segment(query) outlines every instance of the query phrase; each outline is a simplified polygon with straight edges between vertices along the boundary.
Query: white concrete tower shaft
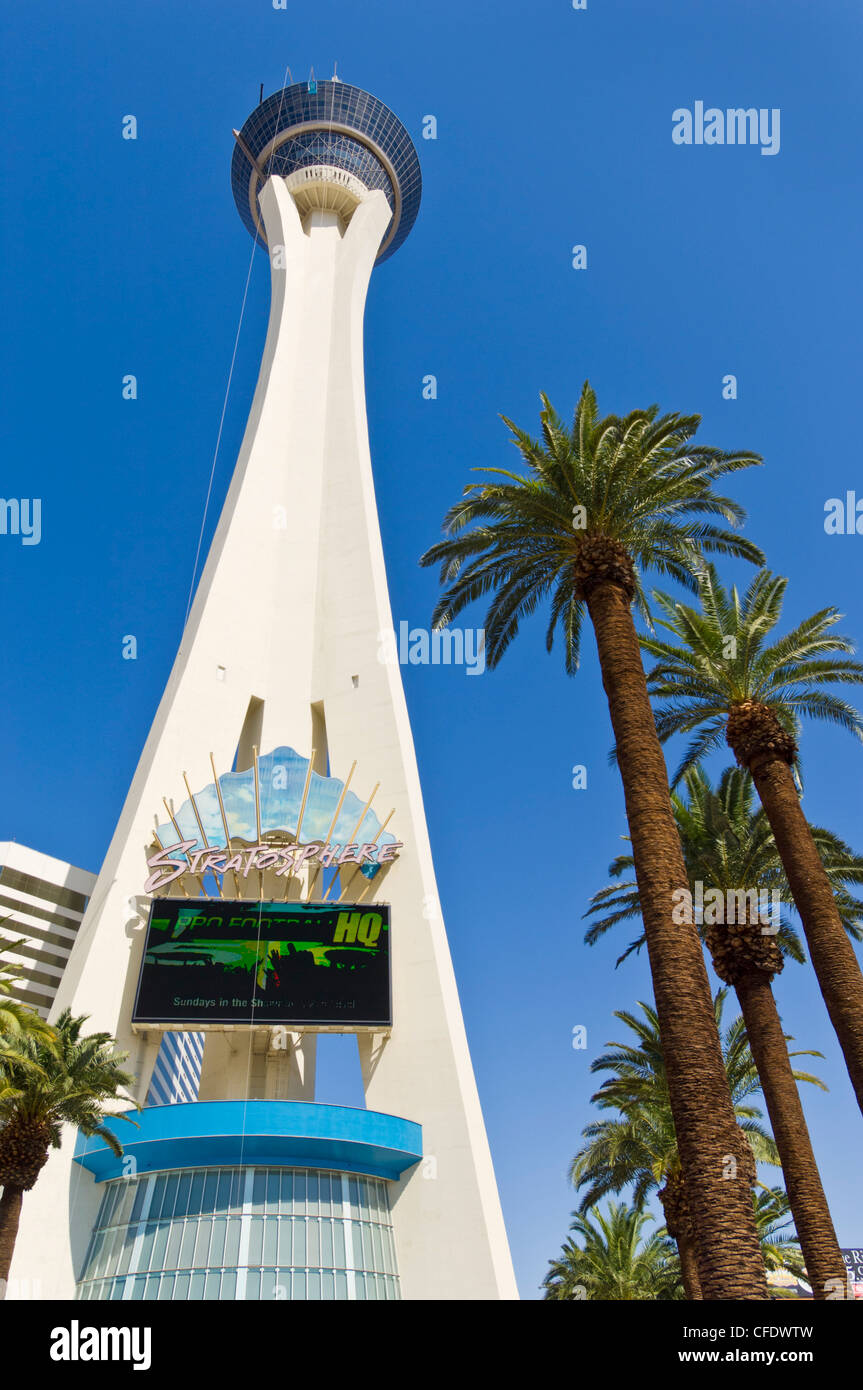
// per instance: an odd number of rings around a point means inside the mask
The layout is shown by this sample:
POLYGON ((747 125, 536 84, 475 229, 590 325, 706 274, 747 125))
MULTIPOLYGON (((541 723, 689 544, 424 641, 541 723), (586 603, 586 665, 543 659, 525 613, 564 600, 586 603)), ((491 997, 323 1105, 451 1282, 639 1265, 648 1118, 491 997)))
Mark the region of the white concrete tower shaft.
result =
MULTIPOLYGON (((89 1015, 91 1028, 108 1031, 131 1053, 143 1101, 159 1038, 143 1043, 129 1025, 141 958, 145 851, 165 796, 184 800, 183 770, 195 789, 210 780, 210 751, 220 772, 230 768, 252 706, 256 742, 262 752, 286 743, 307 757, 324 726, 331 769, 341 778, 356 758, 356 789, 367 794, 378 780, 403 850, 380 891, 392 905, 393 1028, 390 1037, 360 1035, 360 1055, 367 1106, 421 1123, 425 1159, 398 1182, 391 1196, 402 1296, 409 1299, 492 1299, 518 1296, 438 898, 416 762, 399 667, 379 660, 381 634, 392 628, 368 442, 363 371, 363 314, 369 279, 391 212, 383 192, 368 192, 345 225, 335 212, 311 210, 303 221, 283 177, 270 177, 260 197, 271 263, 272 303, 261 369, 241 451, 181 645, 54 1006, 89 1015)), ((71 1161, 72 1135, 27 1198, 12 1276, 38 1281, 42 1298, 70 1297, 100 1195, 89 1174, 71 1161), (58 1253, 57 1231, 69 1228, 70 1239, 58 1253)), ((231 1054, 228 1035, 208 1034, 201 1099, 240 1099, 251 1092, 243 1048, 231 1054)), ((291 1072, 268 1076, 267 1095, 314 1099, 314 1041, 307 1034, 294 1053, 291 1072)))

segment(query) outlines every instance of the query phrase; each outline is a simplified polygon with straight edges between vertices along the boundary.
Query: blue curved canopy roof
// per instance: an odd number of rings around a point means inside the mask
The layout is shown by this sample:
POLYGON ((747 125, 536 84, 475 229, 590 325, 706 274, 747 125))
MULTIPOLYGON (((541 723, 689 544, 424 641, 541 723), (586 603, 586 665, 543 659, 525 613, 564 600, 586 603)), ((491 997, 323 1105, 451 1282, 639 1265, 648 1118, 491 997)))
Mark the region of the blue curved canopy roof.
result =
POLYGON ((111 1118, 106 1123, 123 1145, 124 1156, 117 1158, 99 1136, 78 1136, 74 1157, 99 1182, 122 1176, 129 1170, 123 1158, 134 1157, 138 1173, 171 1169, 238 1166, 307 1167, 359 1173, 394 1180, 422 1158, 422 1130, 420 1124, 382 1112, 308 1102, 271 1100, 185 1102, 126 1112, 135 1125, 111 1118))

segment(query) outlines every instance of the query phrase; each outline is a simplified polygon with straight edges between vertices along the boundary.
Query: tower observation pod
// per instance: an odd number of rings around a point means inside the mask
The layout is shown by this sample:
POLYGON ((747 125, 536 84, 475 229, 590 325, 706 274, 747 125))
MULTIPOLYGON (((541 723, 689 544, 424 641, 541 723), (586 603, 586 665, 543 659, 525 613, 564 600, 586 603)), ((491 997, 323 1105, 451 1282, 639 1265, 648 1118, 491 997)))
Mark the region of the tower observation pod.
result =
POLYGON ((270 262, 271 308, 260 371, 239 456, 174 664, 56 996, 52 1019, 67 1007, 116 1039, 136 1080, 120 1105, 139 1125, 109 1120, 125 1150, 117 1159, 101 1138, 67 1133, 25 1201, 7 1296, 52 1299, 512 1299, 518 1296, 439 900, 393 630, 370 458, 364 390, 363 315, 371 271, 402 245, 419 214, 422 173, 407 130, 379 99, 335 79, 291 86, 264 99, 235 135, 230 179, 240 217, 270 262), (322 1031, 356 1036, 364 1106, 332 1105, 316 1081, 316 1043, 322 1031))

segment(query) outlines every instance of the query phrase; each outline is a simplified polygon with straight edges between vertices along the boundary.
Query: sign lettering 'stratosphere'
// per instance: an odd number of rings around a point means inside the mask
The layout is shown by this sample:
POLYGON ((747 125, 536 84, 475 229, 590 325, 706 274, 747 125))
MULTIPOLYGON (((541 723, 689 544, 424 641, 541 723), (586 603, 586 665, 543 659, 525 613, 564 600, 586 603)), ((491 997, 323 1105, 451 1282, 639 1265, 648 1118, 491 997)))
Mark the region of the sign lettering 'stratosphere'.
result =
POLYGON ((390 909, 388 905, 328 905, 275 902, 163 899, 152 903, 133 1023, 202 1026, 220 1024, 387 1027, 392 1023, 389 946, 390 909))
POLYGON ((144 893, 160 892, 185 873, 222 875, 235 874, 244 878, 252 871, 272 870, 278 877, 294 876, 308 863, 316 863, 325 868, 350 864, 357 865, 365 876, 371 876, 383 865, 397 858, 403 842, 392 842, 381 845, 373 843, 330 844, 318 841, 300 845, 277 845, 267 842, 227 851, 210 847, 201 850, 198 840, 190 839, 168 846, 147 860, 147 865, 152 871, 144 886, 144 893))

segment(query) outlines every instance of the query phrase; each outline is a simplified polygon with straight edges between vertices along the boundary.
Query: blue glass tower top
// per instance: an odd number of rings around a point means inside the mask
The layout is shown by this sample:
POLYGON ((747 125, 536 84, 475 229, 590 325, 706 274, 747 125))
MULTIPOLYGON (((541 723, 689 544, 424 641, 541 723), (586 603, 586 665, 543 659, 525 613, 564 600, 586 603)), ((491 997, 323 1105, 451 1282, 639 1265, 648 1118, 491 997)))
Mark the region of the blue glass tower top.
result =
POLYGON ((251 234, 266 244, 258 202, 260 192, 269 175, 290 176, 315 170, 341 171, 339 177, 353 188, 355 179, 366 190, 383 190, 393 214, 376 259, 383 262, 403 243, 414 224, 420 204, 422 180, 418 156, 410 136, 398 118, 376 97, 340 80, 317 81, 314 91, 305 83, 294 84, 267 97, 246 120, 235 145, 231 171, 233 193, 240 216, 251 234))

